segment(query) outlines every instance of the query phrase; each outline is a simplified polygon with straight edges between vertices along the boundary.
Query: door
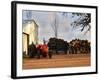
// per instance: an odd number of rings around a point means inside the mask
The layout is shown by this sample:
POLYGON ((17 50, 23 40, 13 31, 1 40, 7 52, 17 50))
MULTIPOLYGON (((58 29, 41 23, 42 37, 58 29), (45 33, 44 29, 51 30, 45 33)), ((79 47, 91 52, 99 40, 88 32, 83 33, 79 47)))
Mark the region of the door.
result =
POLYGON ((22 45, 23 55, 28 55, 28 51, 29 39, 29 34, 23 32, 22 37, 22 45))

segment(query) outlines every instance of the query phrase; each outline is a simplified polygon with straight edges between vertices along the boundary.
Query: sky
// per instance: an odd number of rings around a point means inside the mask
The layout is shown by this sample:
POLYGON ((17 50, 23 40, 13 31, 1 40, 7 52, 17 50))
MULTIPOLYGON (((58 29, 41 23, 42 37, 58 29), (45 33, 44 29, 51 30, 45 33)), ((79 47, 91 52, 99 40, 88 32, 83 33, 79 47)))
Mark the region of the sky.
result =
POLYGON ((80 27, 74 28, 73 27, 72 25, 71 27, 71 23, 79 17, 75 16, 73 19, 72 14, 73 13, 66 12, 66 13, 65 17, 63 14, 62 16, 63 12, 56 12, 52 11, 54 12, 50 11, 51 12, 47 11, 35 11, 31 10, 33 11, 27 10, 23 10, 22 17, 23 23, 25 19, 26 20, 34 20, 39 27, 38 28, 38 38, 40 42, 43 42, 43 38, 44 39, 47 41, 50 39, 48 38, 55 37, 54 28, 53 30, 54 26, 54 20, 56 19, 57 30, 58 34, 57 34, 58 36, 57 37, 66 40, 64 41, 68 41, 68 42, 72 40, 73 39, 77 39, 75 38, 80 39, 86 39, 90 41, 91 37, 91 31, 89 31, 85 34, 84 34, 87 29, 85 28, 86 29, 82 32, 80 31, 80 27))

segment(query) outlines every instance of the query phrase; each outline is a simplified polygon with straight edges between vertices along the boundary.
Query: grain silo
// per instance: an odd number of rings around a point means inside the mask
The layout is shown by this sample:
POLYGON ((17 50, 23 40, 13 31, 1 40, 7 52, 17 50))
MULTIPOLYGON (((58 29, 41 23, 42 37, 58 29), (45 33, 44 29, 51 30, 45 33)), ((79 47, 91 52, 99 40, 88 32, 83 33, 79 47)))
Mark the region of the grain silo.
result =
POLYGON ((35 45, 38 43, 38 26, 34 20, 24 20, 23 24, 23 28, 22 31, 23 29, 22 38, 22 43, 23 51, 27 56, 28 51, 28 47, 31 43, 32 45, 32 41, 35 45))

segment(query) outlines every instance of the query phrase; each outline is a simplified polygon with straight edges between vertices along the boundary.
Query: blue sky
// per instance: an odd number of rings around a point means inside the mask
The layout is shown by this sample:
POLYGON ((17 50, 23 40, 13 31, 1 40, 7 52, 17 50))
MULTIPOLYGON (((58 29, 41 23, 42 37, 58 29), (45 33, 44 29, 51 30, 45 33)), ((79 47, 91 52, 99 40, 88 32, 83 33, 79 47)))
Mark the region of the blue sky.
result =
POLYGON ((48 40, 50 37, 54 37, 54 31, 53 29, 54 25, 53 25, 55 17, 57 21, 58 33, 58 38, 65 39, 63 40, 67 41, 65 40, 70 41, 73 39, 77 38, 82 39, 86 39, 90 41, 91 35, 90 37, 91 31, 88 31, 87 34, 84 35, 84 34, 86 30, 86 29, 82 32, 80 31, 80 27, 74 28, 71 26, 71 23, 79 17, 76 17, 72 18, 72 13, 66 12, 67 14, 68 15, 64 16, 63 17, 62 12, 54 12, 50 11, 52 12, 42 11, 35 11, 23 10, 23 15, 22 13, 23 19, 22 17, 23 21, 26 20, 34 20, 36 22, 39 27, 38 31, 38 35, 39 41, 41 41, 42 43, 44 37, 48 42, 48 40))

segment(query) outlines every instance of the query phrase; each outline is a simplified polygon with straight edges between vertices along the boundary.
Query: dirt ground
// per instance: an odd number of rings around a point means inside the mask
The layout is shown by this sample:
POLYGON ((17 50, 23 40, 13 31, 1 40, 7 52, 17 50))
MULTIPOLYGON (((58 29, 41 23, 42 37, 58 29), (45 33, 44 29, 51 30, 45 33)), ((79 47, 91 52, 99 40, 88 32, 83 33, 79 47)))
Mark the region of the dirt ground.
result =
POLYGON ((90 62, 91 64, 91 59, 90 54, 69 54, 65 55, 53 55, 52 59, 47 58, 43 58, 39 59, 33 58, 32 59, 26 58, 23 59, 23 66, 22 64, 23 68, 24 69, 29 69, 44 68, 51 68, 66 67, 75 67, 86 66, 90 66, 91 65, 90 62))

